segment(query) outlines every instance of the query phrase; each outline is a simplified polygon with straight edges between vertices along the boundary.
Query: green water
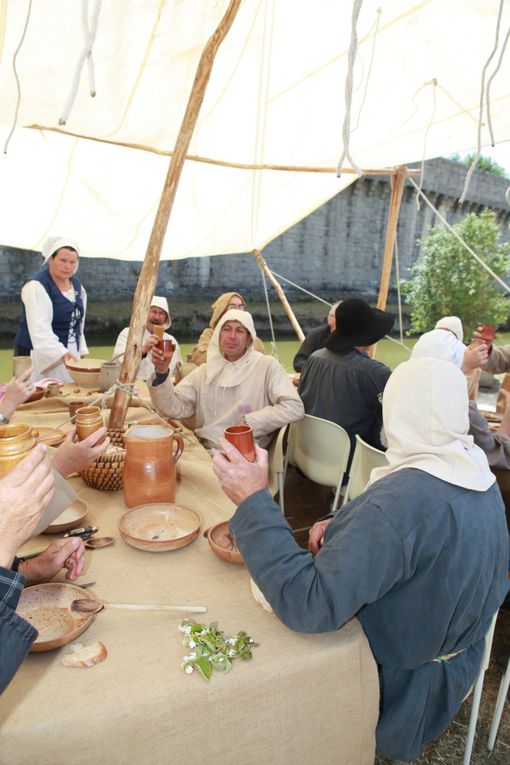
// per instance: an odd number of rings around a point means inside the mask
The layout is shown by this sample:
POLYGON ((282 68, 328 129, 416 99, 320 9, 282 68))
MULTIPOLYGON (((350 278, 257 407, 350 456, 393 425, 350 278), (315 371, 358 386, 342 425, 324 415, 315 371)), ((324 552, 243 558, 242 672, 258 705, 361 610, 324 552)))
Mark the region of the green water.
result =
MULTIPOLYGON (((386 364, 392 369, 409 357, 409 352, 397 344, 389 340, 385 339, 378 344, 376 358, 386 364)), ((277 357, 287 371, 293 372, 292 361, 300 345, 298 340, 285 338, 277 340, 277 357)), ((9 341, 0 341, 0 383, 8 382, 12 375, 12 347, 9 341)), ((88 343, 91 358, 108 359, 112 357, 115 338, 95 340, 91 338, 88 343)), ((192 340, 186 342, 180 342, 181 352, 184 359, 192 350, 196 341, 192 340)), ((406 348, 412 349, 416 339, 405 339, 406 348)), ((271 351, 271 342, 266 340, 265 343, 267 352, 271 351)))

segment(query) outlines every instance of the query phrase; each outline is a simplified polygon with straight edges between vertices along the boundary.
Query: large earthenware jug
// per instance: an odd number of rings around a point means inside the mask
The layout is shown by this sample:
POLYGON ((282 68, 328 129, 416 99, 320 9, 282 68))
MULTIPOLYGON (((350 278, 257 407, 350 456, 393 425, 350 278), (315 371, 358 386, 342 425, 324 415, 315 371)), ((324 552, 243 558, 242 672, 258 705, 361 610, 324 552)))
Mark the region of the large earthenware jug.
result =
POLYGON ((182 453, 184 445, 181 436, 172 432, 162 426, 140 425, 130 428, 123 440, 127 451, 124 466, 123 484, 124 500, 125 504, 129 508, 148 503, 171 502, 175 501, 176 487, 176 464, 182 453))
POLYGON ((8 473, 26 456, 36 444, 37 440, 33 434, 32 429, 28 424, 9 424, 0 427, 0 478, 4 477, 8 473))

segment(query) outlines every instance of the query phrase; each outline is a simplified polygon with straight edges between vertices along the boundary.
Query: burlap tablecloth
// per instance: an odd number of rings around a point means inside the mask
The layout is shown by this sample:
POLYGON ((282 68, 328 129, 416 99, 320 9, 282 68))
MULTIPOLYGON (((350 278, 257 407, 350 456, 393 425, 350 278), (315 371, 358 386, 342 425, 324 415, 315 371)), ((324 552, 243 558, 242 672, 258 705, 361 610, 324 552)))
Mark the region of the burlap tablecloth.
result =
MULTIPOLYGON (((95 491, 76 478, 70 482, 88 506, 88 521, 99 526, 99 535, 114 535, 117 539, 113 546, 89 552, 81 582, 96 581, 91 591, 99 599, 121 602, 187 603, 208 606, 207 622, 216 621, 227 633, 245 629, 259 643, 252 661, 235 663, 231 674, 214 673, 209 684, 197 674, 185 675, 180 668, 181 659, 188 651, 177 628, 181 616, 168 613, 104 610, 79 642, 104 641, 109 658, 92 669, 67 669, 59 661, 69 646, 47 653, 31 654, 0 699, 0 764, 5 765, 53 765, 117 763, 157 764, 206 762, 213 765, 304 764, 372 765, 374 758, 374 734, 378 713, 378 681, 375 663, 360 624, 354 619, 337 632, 317 635, 294 633, 256 604, 251 595, 247 568, 220 560, 212 552, 202 534, 187 548, 159 554, 135 550, 122 541, 116 525, 125 508, 121 491, 111 493, 95 491)), ((233 515, 234 506, 223 494, 212 471, 209 456, 200 445, 187 443, 178 465, 180 478, 176 501, 200 512, 204 528, 233 515)), ((58 424, 59 414, 40 415, 33 419, 40 425, 58 424)), ((16 421, 28 420, 27 412, 16 413, 16 421)), ((47 535, 30 543, 50 542, 47 535)))

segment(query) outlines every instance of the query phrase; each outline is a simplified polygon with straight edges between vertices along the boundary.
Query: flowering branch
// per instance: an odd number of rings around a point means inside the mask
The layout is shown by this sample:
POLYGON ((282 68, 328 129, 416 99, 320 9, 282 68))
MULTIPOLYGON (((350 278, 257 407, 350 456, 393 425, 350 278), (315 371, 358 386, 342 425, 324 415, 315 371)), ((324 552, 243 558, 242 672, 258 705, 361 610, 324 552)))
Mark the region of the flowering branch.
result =
POLYGON ((190 620, 184 620, 179 625, 178 630, 184 633, 183 644, 193 650, 190 654, 183 657, 181 667, 185 673, 191 674, 196 668, 205 680, 209 680, 214 670, 227 672, 231 671, 233 659, 247 660, 252 658, 252 648, 257 645, 249 635, 243 631, 234 636, 225 636, 223 631, 219 630, 216 622, 211 623, 209 627, 190 620))

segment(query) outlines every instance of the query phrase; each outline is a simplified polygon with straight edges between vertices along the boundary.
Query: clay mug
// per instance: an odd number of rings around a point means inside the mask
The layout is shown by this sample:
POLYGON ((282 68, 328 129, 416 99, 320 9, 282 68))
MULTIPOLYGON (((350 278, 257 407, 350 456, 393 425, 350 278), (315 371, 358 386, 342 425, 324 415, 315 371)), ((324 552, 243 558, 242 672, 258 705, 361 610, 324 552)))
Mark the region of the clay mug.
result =
POLYGON ((123 484, 124 502, 128 508, 150 503, 171 502, 175 500, 177 478, 176 473, 176 464, 182 453, 184 446, 181 436, 161 426, 148 426, 132 426, 124 437, 124 443, 126 450, 126 456, 124 464, 123 484))
POLYGON ((480 339, 490 343, 494 342, 495 336, 495 329, 494 325, 490 324, 482 324, 479 334, 480 339))
POLYGON ((172 340, 168 339, 163 339, 158 341, 157 348, 162 352, 165 359, 171 358, 175 350, 175 346, 172 340))
POLYGON ((86 402, 84 401, 73 401, 68 404, 68 408, 69 414, 74 424, 75 418, 75 416, 78 409, 86 406, 86 402))
POLYGON ((13 376, 18 377, 32 366, 32 361, 30 356, 13 356, 13 376))
POLYGON ((84 406, 77 409, 75 415, 75 423, 77 432, 78 440, 82 441, 95 431, 104 426, 104 424, 100 408, 97 406, 84 406))
POLYGON ((159 340, 163 340, 165 329, 162 325, 158 325, 154 324, 152 326, 152 334, 158 337, 159 340))
POLYGON ((0 478, 2 478, 10 472, 30 451, 36 445, 37 440, 30 426, 26 424, 8 424, 0 427, 0 478))
POLYGON ((224 437, 234 446, 235 446, 248 461, 252 462, 256 462, 256 454, 252 428, 248 425, 244 424, 237 424, 224 429, 224 437))

